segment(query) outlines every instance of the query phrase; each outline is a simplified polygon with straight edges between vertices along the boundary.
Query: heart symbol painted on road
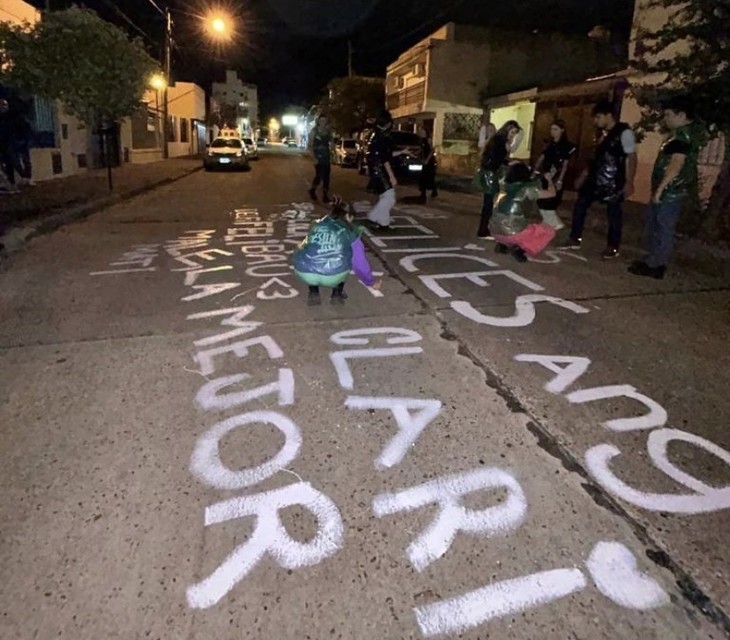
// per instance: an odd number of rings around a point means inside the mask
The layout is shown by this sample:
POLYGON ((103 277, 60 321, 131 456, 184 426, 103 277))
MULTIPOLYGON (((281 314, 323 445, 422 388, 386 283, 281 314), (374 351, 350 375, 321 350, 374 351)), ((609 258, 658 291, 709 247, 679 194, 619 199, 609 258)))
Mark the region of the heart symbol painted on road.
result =
POLYGON ((285 299, 293 298, 299 295, 299 291, 291 286, 291 285, 277 277, 272 277, 259 287, 258 286, 257 298, 262 300, 285 299), (268 292, 265 290, 278 286, 281 289, 268 292))
POLYGON ((586 564, 589 571, 600 592, 615 603, 627 608, 638 610, 646 610, 655 608, 670 602, 667 594, 655 580, 638 570, 635 556, 626 546, 617 542, 599 542, 594 548, 586 564))

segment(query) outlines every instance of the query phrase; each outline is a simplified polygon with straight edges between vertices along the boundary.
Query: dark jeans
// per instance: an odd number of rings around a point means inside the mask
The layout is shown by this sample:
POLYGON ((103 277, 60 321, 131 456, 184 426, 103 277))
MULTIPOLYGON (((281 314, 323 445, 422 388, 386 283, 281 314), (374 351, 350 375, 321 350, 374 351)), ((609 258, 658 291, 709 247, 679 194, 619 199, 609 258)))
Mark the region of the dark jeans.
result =
POLYGON ((485 193, 484 195, 480 221, 477 235, 480 237, 484 237, 490 235, 489 226, 493 211, 494 199, 494 195, 490 193, 485 193))
POLYGON ((673 251, 675 228, 682 212, 683 202, 651 203, 645 225, 644 238, 646 253, 643 260, 648 266, 654 268, 666 266, 670 259, 673 251))
POLYGON ((315 190, 322 182, 324 194, 328 194, 330 186, 331 166, 329 162, 324 162, 315 164, 315 176, 312 185, 312 190, 315 190))
MULTIPOLYGON (((572 224, 570 238, 575 241, 581 241, 588 211, 592 203, 596 201, 596 197, 590 192, 584 192, 579 194, 573 210, 572 224)), ((619 250, 622 237, 622 201, 606 203, 607 207, 608 223, 607 247, 619 250)))
POLYGON ((419 187, 422 197, 426 197, 426 193, 429 189, 434 197, 437 195, 437 191, 435 179, 436 175, 436 168, 432 165, 425 165, 422 170, 419 180, 419 187))
POLYGON ((0 149, 0 169, 5 173, 10 184, 15 184, 15 170, 17 162, 13 148, 6 148, 0 149))
POLYGON ((25 146, 21 146, 15 149, 15 169, 22 178, 29 180, 32 178, 32 167, 29 147, 25 146))

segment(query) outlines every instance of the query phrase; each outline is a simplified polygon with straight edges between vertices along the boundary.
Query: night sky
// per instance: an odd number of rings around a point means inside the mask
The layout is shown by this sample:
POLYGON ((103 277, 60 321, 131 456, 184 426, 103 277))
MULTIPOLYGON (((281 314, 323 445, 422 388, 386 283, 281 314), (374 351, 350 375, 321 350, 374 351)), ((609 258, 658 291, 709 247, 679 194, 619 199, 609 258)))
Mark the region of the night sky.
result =
MULTIPOLYGON (((586 34, 595 25, 602 24, 612 28, 616 38, 627 38, 634 0, 439 0, 221 0, 221 4, 237 16, 237 33, 233 42, 223 47, 212 45, 199 27, 199 17, 218 0, 169 0, 175 23, 175 49, 173 77, 178 80, 196 82, 208 89, 211 82, 223 78, 225 68, 237 69, 244 80, 258 84, 262 118, 281 113, 289 105, 309 106, 316 101, 329 80, 347 73, 347 40, 351 39, 354 51, 353 66, 356 73, 364 75, 383 75, 386 66, 404 50, 449 20, 471 24, 507 26, 511 29, 541 29, 586 34)), ((160 59, 163 28, 163 20, 148 0, 87 0, 83 4, 133 34, 143 37, 152 55, 160 59)), ((30 4, 57 9, 74 4, 73 0, 33 0, 30 4)), ((160 7, 167 0, 155 0, 160 7)))

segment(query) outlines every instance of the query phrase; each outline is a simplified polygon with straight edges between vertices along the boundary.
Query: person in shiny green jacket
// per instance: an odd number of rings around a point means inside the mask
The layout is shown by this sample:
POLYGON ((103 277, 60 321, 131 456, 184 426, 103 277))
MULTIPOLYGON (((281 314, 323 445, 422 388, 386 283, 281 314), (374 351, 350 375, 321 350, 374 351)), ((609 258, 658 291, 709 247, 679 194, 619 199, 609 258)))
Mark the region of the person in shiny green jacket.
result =
POLYGON ((673 251, 674 233, 684 204, 697 188, 697 163, 700 147, 692 102, 688 97, 678 96, 665 103, 663 111, 663 120, 670 133, 660 149, 653 169, 651 181, 652 195, 645 228, 645 254, 642 259, 634 262, 628 269, 632 274, 662 279, 673 251))
POLYGON ((535 208, 533 204, 535 200, 555 197, 556 193, 551 174, 544 175, 548 189, 543 189, 539 179, 533 180, 530 168, 522 162, 515 162, 508 167, 505 177, 501 182, 499 192, 496 198, 490 227, 497 242, 496 249, 498 253, 511 253, 519 262, 527 262, 527 256, 535 256, 542 252, 555 235, 555 229, 544 222, 530 222, 528 218, 529 210, 535 208))

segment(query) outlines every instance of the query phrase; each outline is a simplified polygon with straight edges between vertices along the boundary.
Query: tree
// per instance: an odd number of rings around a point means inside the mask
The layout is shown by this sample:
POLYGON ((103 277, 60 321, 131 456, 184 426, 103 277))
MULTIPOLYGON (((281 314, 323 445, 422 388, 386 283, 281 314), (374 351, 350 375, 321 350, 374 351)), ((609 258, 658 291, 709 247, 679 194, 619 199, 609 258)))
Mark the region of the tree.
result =
POLYGON ((75 116, 85 125, 94 130, 99 130, 133 114, 139 107, 150 76, 159 66, 147 53, 139 39, 130 41, 124 31, 102 19, 92 11, 75 7, 62 11, 45 13, 42 20, 32 25, 28 23, 20 24, 0 23, 0 82, 24 93, 62 102, 68 113, 75 116))
POLYGON ((642 124, 646 128, 653 128, 657 121, 658 106, 662 100, 674 94, 692 95, 706 128, 707 137, 724 135, 725 143, 724 161, 707 207, 704 211, 697 208, 694 213, 695 231, 707 239, 730 243, 730 107, 730 4, 715 0, 644 0, 643 8, 668 11, 669 19, 657 30, 639 30, 637 34, 636 68, 645 75, 646 81, 635 86, 633 91, 640 105, 647 107, 646 116, 642 124))
POLYGON ((327 115, 335 131, 343 135, 347 135, 362 128, 368 117, 377 117, 384 108, 385 102, 384 80, 377 78, 369 78, 357 77, 333 79, 327 86, 327 93, 320 106, 323 113, 327 115))

